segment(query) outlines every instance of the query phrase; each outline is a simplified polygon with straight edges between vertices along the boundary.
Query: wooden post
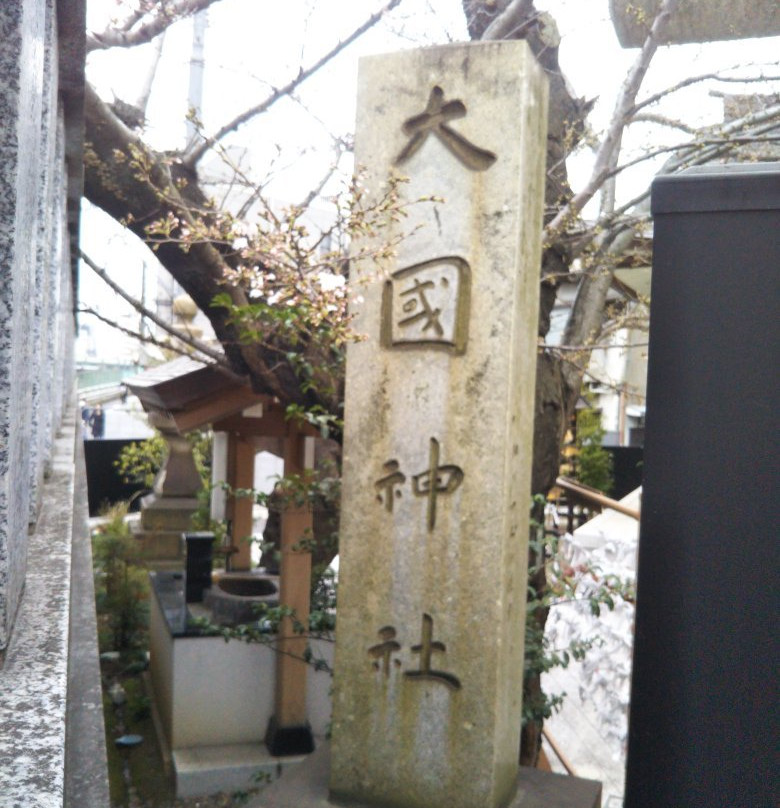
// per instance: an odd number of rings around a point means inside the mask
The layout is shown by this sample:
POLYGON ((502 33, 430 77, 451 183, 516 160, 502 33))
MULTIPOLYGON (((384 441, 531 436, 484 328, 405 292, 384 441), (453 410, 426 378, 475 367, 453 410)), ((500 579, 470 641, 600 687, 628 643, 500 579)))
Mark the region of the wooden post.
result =
MULTIPOLYGON (((311 576, 311 552, 301 547, 301 541, 312 536, 313 521, 311 508, 304 502, 301 506, 291 502, 284 506, 281 521, 280 604, 293 610, 295 617, 284 617, 279 628, 276 663, 275 713, 270 722, 266 736, 266 744, 271 754, 280 756, 310 753, 315 748, 306 712, 306 682, 308 663, 303 659, 308 640, 306 634, 295 633, 295 623, 308 628, 311 576)), ((284 476, 303 475, 305 470, 313 467, 313 452, 306 451, 309 447, 313 448, 313 439, 304 437, 295 425, 291 425, 284 446, 284 476)))
MULTIPOLYGON (((230 557, 230 561, 226 561, 226 567, 235 570, 249 570, 251 566, 251 543, 246 539, 252 535, 253 521, 252 514, 254 501, 253 497, 240 497, 230 496, 228 508, 228 517, 231 523, 231 539, 236 551, 230 557)), ((254 485, 254 469, 255 451, 253 445, 232 431, 229 435, 228 460, 228 482, 231 488, 252 489, 254 485)))

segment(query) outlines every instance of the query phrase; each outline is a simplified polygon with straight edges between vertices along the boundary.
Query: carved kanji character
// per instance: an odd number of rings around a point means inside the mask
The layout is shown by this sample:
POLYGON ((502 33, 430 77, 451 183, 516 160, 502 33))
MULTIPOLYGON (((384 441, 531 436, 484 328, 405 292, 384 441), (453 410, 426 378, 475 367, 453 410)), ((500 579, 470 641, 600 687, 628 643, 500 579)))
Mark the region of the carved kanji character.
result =
POLYGON ((433 652, 446 652, 446 646, 441 642, 433 640, 433 618, 428 614, 423 614, 422 621, 421 640, 420 644, 412 646, 412 652, 420 654, 420 670, 405 671, 404 676, 413 679, 424 679, 440 681, 453 689, 460 689, 461 683, 456 676, 444 671, 433 669, 431 665, 433 652))
POLYGON ((437 336, 441 337, 444 332, 439 319, 441 312, 440 308, 433 309, 425 294, 425 290, 434 287, 434 283, 430 281, 422 282, 418 279, 414 279, 413 285, 399 294, 403 298, 407 298, 402 307, 403 312, 409 316, 398 321, 398 326, 403 327, 423 319, 422 329, 423 333, 432 327, 437 336))
POLYGON ((399 470, 399 463, 395 460, 390 460, 383 464, 383 469, 389 473, 375 482, 375 488, 377 492, 377 500, 384 503, 385 507, 388 512, 392 512, 393 508, 394 498, 400 498, 401 492, 395 487, 402 485, 406 479, 405 475, 399 470))
MULTIPOLYGON (((390 671, 391 656, 395 652, 399 651, 401 647, 399 643, 395 641, 396 631, 394 627, 390 626, 385 626, 379 630, 378 634, 382 642, 369 648, 368 652, 370 656, 375 658, 373 665, 376 670, 381 669, 384 675, 389 675, 390 671)), ((400 663, 396 659, 396 665, 400 663)))
POLYGON ((478 147, 448 125, 449 121, 465 117, 466 107, 461 100, 444 101, 444 92, 440 86, 433 86, 425 111, 406 120, 402 127, 403 133, 411 137, 396 159, 396 163, 404 162, 419 150, 431 133, 436 137, 469 169, 480 171, 488 168, 496 161, 496 155, 492 152, 478 147))
POLYGON ((454 465, 439 465, 440 446, 438 442, 433 436, 430 440, 429 461, 429 466, 427 470, 412 477, 413 492, 417 497, 428 497, 427 520, 428 530, 435 528, 437 499, 439 494, 449 494, 455 491, 460 485, 464 477, 462 469, 454 465))

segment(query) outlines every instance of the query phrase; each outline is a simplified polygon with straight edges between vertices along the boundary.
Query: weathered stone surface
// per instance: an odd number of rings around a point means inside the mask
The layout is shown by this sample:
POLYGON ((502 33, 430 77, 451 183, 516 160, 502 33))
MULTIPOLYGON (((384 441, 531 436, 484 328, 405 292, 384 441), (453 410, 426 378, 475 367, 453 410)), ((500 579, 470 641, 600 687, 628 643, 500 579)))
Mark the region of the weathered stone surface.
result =
POLYGON ((66 223, 69 217, 77 244, 82 132, 77 123, 80 114, 74 96, 83 81, 84 1, 76 0, 3 0, 0 4, 0 803, 4 806, 108 806, 108 797, 90 554, 83 497, 74 500, 74 480, 83 476, 83 459, 74 463, 75 413, 64 411, 73 394, 73 281, 66 223), (83 47, 70 58, 60 59, 63 39, 76 46, 80 40, 83 47), (72 177, 70 207, 66 190, 66 140, 72 177), (76 536, 74 517, 83 531, 76 536), (86 575, 91 587, 79 585, 86 575))
POLYGON ((160 498, 182 498, 196 497, 203 485, 195 463, 192 447, 185 436, 170 429, 161 428, 160 420, 150 416, 149 421, 152 426, 157 426, 166 442, 166 458, 154 482, 154 492, 160 498))
POLYGON ((185 556, 180 530, 174 531, 157 530, 153 531, 134 531, 134 536, 140 543, 140 555, 146 562, 153 562, 176 561, 183 565, 185 556))
POLYGON ((26 566, 26 541, 28 521, 35 510, 36 488, 29 483, 42 477, 43 459, 35 450, 40 430, 39 408, 33 406, 33 385, 41 384, 40 349, 36 334, 39 329, 41 313, 33 304, 36 263, 36 242, 42 213, 41 202, 42 157, 51 153, 54 136, 52 115, 45 116, 46 71, 52 69, 47 54, 53 45, 52 3, 11 1, 0 4, 0 190, 0 653, 7 646, 23 589, 26 566))
MULTIPOLYGON (((677 7, 667 27, 663 43, 676 44, 780 35, 780 4, 775 0, 679 0, 677 7)), ((645 40, 651 25, 661 6, 662 0, 610 0, 611 17, 620 43, 623 47, 640 47, 645 40)))
POLYGON ((57 42, 53 0, 26 2, 13 0, 0 4, 0 142, 0 654, 8 642, 20 600, 26 567, 26 528, 38 515, 42 479, 50 467, 54 430, 61 420, 65 375, 69 395, 72 366, 70 360, 73 335, 68 257, 57 232, 66 207, 62 157, 64 131, 57 107, 56 54, 57 42))
POLYGON ((142 498, 141 526, 147 531, 178 531, 178 539, 181 543, 181 534, 192 529, 191 518, 197 509, 199 504, 197 499, 193 497, 158 497, 155 493, 142 498))
POLYGON ((74 458, 77 424, 73 408, 66 415, 59 438, 55 439, 51 478, 44 484, 43 504, 36 531, 29 537, 29 564, 24 593, 0 677, 0 806, 53 806, 106 808, 109 804, 94 609, 94 598, 90 598, 92 577, 90 542, 86 529, 85 491, 81 487, 84 481, 83 458, 74 458), (88 587, 71 586, 81 579, 89 580, 88 587), (83 621, 75 622, 79 614, 90 613, 83 621), (89 748, 89 760, 82 754, 89 748))
POLYGON ((390 228, 390 237, 412 232, 398 244, 394 259, 361 275, 359 266, 351 270, 356 292, 364 298, 355 326, 367 339, 350 347, 348 356, 339 603, 331 787, 334 797, 399 808, 490 808, 508 803, 516 784, 521 707, 526 564, 546 110, 546 81, 524 42, 439 47, 365 59, 361 65, 356 143, 358 164, 365 167, 368 193, 375 198, 392 170, 409 178, 401 192, 406 202, 433 195, 444 201, 412 205, 409 218, 390 228))
MULTIPOLYGON (((28 521, 34 524, 40 503, 40 490, 48 457, 46 451, 50 428, 51 395, 58 391, 52 382, 53 365, 46 363, 47 330, 49 323, 49 308, 51 301, 49 277, 51 268, 58 273, 61 268, 53 263, 52 220, 59 211, 63 198, 57 196, 56 177, 57 84, 54 72, 57 54, 53 48, 47 46, 44 53, 41 128, 39 144, 39 170, 35 241, 35 255, 32 268, 31 331, 28 335, 29 366, 32 376, 30 416, 31 420, 30 463, 30 511, 28 521)), ((49 43, 56 41, 56 21, 53 0, 49 0, 46 21, 46 38, 49 43)))

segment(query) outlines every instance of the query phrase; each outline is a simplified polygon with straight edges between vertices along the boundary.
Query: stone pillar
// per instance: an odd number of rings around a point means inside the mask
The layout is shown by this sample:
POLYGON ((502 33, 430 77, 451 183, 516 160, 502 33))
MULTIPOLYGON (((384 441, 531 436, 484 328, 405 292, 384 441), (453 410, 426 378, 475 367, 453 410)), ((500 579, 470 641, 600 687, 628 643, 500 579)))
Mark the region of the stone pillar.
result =
POLYGON ((350 271, 355 293, 364 297, 354 328, 366 336, 348 351, 331 787, 335 799, 399 808, 496 808, 509 802, 516 788, 520 734, 535 363, 545 155, 546 81, 525 42, 494 42, 476 45, 448 46, 368 58, 361 61, 355 162, 366 169, 367 194, 375 200, 392 171, 410 179, 400 190, 406 202, 433 195, 444 201, 411 205, 408 219, 377 233, 380 240, 411 232, 397 244, 395 257, 366 271, 354 262, 350 271))
MULTIPOLYGON (((304 657, 308 641, 307 635, 296 632, 293 620, 288 616, 281 622, 277 641, 275 698, 274 713, 266 737, 266 743, 272 755, 290 755, 310 753, 314 747, 311 729, 307 719, 306 702, 306 685, 308 665, 304 657)), ((281 554, 279 604, 293 610, 295 621, 308 628, 311 581, 311 553, 305 546, 306 538, 312 538, 312 509, 305 503, 286 502, 281 517, 281 554)), ((284 477, 303 476, 306 470, 313 468, 314 450, 314 439, 304 437, 293 423, 284 442, 284 477)))

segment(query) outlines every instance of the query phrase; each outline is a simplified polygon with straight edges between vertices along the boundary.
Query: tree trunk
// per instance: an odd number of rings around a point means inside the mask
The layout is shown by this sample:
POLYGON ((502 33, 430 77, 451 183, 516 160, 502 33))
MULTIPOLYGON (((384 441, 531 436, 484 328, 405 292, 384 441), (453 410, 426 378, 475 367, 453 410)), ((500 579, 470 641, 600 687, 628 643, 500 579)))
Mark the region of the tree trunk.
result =
MULTIPOLYGON (((547 143, 545 205, 547 221, 572 195, 568 180, 565 158, 584 134, 584 120, 593 103, 572 96, 558 62, 559 37, 555 23, 550 15, 535 9, 534 0, 462 0, 470 35, 475 39, 526 39, 550 79, 550 95, 547 143)), ((558 475, 563 438, 580 389, 582 375, 568 367, 558 355, 540 348, 537 359, 532 481, 532 493, 546 495, 553 486, 558 475)), ((571 256, 564 241, 546 245, 540 270, 539 336, 543 340, 548 334, 559 279, 570 271, 571 256)), ((542 719, 528 723, 522 728, 520 758, 522 765, 536 765, 541 747, 542 719)), ((523 697, 533 703, 541 699, 542 691, 539 674, 526 675, 523 697)), ((548 587, 543 566, 529 583, 537 598, 548 587)), ((534 616, 537 630, 543 632, 548 610, 537 610, 534 616)), ((595 316, 600 317, 601 307, 595 316)))
MULTIPOLYGON (((176 223, 171 232, 171 240, 158 242, 155 249, 160 261, 209 319, 230 363, 237 374, 246 377, 256 391, 276 396, 284 404, 292 403, 308 407, 319 406, 337 414, 342 384, 340 379, 316 389, 301 390, 300 380, 284 354, 292 348, 284 345, 270 345, 239 340, 236 328, 230 323, 226 309, 212 305, 215 295, 227 293, 235 305, 245 305, 249 301, 241 287, 224 283, 224 270, 237 265, 236 253, 215 241, 197 240, 185 245, 180 244, 181 228, 196 217, 206 225, 214 223, 215 218, 206 196, 199 187, 196 174, 189 170, 174 156, 156 153, 122 123, 91 87, 87 84, 85 104, 85 197, 120 222, 125 221, 129 229, 143 240, 147 239, 147 225, 171 217, 176 223)), ((301 339, 294 349, 299 353, 316 352, 316 346, 301 339)), ((323 363, 312 354, 310 363, 321 368, 323 363)))

